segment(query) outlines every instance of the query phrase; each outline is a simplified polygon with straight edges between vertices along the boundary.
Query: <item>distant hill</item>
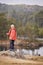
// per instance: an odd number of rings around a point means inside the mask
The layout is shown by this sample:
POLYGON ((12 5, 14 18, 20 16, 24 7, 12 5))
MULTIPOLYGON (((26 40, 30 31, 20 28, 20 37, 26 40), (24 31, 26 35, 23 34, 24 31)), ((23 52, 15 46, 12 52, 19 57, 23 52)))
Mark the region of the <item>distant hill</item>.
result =
MULTIPOLYGON (((43 6, 38 6, 38 5, 25 5, 25 4, 24 5, 7 5, 7 4, 2 4, 0 3, 0 13, 6 13, 7 14, 7 17, 12 17, 16 19, 16 21, 21 21, 23 24, 26 24, 28 22, 34 23, 34 22, 39 22, 39 20, 40 18, 42 19, 40 21, 41 23, 43 22, 43 6), (41 14, 41 15, 40 15, 41 14), (40 16, 40 17, 39 16, 40 16), (39 17, 39 18, 38 18, 39 17)), ((41 26, 41 25, 40 25, 41 26)), ((43 25, 42 25, 43 26, 43 25)))
POLYGON ((13 5, 1 4, 0 2, 0 12, 6 12, 15 10, 17 12, 33 12, 31 13, 38 11, 43 10, 43 6, 33 5, 13 5))

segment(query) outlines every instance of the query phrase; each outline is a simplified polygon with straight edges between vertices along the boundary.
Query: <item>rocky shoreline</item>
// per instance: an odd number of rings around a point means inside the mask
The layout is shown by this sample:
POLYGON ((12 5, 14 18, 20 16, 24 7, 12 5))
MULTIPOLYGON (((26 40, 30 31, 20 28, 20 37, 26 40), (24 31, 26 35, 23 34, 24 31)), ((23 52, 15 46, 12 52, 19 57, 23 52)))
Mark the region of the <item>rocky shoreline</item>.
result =
POLYGON ((43 56, 35 56, 25 55, 22 57, 23 56, 15 52, 14 51, 12 55, 11 53, 13 52, 10 53, 7 49, 7 51, 1 51, 0 54, 0 65, 43 65, 43 56), (24 58, 23 59, 23 57, 24 57, 24 58))

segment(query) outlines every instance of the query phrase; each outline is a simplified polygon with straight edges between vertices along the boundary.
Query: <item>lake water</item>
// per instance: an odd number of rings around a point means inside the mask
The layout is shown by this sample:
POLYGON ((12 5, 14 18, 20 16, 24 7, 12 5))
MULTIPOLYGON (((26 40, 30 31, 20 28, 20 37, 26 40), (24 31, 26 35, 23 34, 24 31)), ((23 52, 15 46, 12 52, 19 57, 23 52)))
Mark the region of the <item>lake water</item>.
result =
MULTIPOLYGON (((35 49, 34 51, 34 55, 39 55, 40 53, 40 56, 43 56, 43 47, 38 48, 40 49, 35 49)), ((21 51, 25 54, 33 55, 31 54, 33 54, 32 50, 21 49, 23 50, 21 51)))
MULTIPOLYGON (((43 47, 38 48, 40 49, 34 49, 34 52, 33 50, 21 49, 20 52, 21 50, 23 54, 28 55, 29 54, 30 55, 34 55, 32 54, 37 55, 43 56, 43 47)), ((0 51, 7 50, 7 48, 5 48, 2 46, 0 46, 0 51)))

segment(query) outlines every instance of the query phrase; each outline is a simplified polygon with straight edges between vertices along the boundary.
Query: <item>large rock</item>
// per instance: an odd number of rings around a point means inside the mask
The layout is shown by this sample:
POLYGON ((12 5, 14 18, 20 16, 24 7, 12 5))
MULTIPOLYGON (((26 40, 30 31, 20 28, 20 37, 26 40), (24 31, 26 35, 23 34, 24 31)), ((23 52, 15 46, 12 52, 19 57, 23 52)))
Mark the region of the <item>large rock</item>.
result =
POLYGON ((16 50, 18 51, 12 51, 8 50, 6 51, 2 51, 1 50, 0 55, 13 57, 16 58, 20 58, 24 59, 25 58, 21 51, 18 49, 16 50))

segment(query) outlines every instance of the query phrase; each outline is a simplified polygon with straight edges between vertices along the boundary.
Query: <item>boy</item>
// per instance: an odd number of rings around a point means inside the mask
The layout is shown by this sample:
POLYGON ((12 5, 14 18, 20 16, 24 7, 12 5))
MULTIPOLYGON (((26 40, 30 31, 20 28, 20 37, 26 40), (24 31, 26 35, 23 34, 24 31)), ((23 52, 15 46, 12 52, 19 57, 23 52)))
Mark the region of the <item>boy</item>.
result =
POLYGON ((10 44, 10 49, 11 51, 14 50, 14 43, 16 39, 16 30, 13 24, 12 23, 11 28, 8 33, 5 33, 9 36, 10 44))

